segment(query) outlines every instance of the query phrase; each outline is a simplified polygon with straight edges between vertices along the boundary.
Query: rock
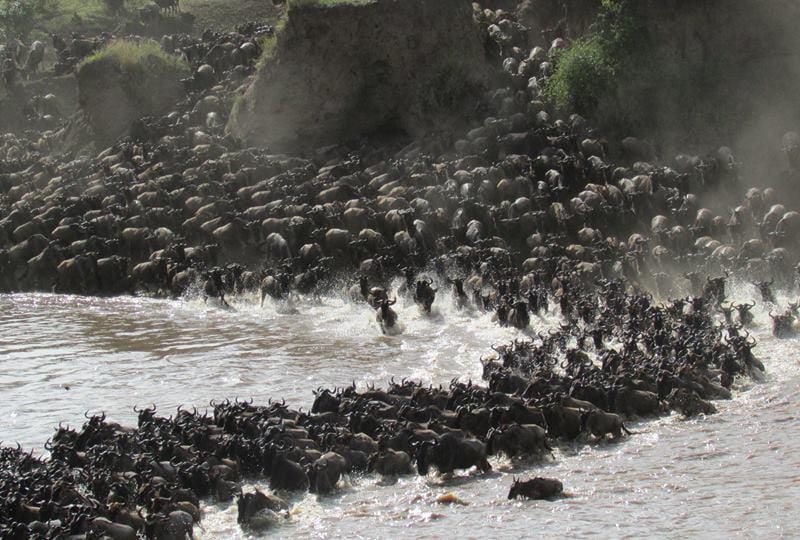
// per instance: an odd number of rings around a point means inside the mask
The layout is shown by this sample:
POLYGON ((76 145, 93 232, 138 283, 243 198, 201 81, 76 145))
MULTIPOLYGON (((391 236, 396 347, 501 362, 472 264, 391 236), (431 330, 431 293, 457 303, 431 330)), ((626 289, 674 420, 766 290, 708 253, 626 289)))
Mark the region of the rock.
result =
POLYGON ((441 495, 436 498, 436 504, 457 505, 468 506, 469 503, 459 498, 454 492, 450 492, 441 495))
POLYGON ((97 140, 115 139, 127 133, 135 120, 145 116, 163 114, 181 97, 183 90, 180 80, 188 74, 188 67, 179 59, 162 52, 156 43, 137 44, 118 41, 91 57, 80 66, 76 74, 78 82, 79 104, 97 140))

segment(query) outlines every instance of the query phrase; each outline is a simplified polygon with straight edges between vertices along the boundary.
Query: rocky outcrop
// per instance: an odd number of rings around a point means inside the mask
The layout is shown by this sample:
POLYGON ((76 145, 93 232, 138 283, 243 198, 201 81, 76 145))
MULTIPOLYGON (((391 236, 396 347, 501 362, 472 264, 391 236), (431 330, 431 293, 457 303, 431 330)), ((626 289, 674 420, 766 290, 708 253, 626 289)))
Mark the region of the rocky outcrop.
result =
POLYGON ((144 116, 161 114, 172 108, 183 94, 181 79, 188 74, 188 67, 177 60, 161 52, 157 45, 152 47, 138 46, 128 43, 121 43, 113 45, 81 65, 76 74, 78 82, 79 104, 88 122, 92 127, 98 140, 115 139, 127 133, 134 121, 144 116))
POLYGON ((272 51, 262 65, 252 84, 235 106, 228 127, 229 131, 249 145, 263 145, 279 151, 301 150, 348 140, 388 127, 402 130, 414 136, 451 126, 472 104, 489 79, 483 44, 469 1, 463 0, 378 0, 365 5, 312 6, 292 9, 272 51))

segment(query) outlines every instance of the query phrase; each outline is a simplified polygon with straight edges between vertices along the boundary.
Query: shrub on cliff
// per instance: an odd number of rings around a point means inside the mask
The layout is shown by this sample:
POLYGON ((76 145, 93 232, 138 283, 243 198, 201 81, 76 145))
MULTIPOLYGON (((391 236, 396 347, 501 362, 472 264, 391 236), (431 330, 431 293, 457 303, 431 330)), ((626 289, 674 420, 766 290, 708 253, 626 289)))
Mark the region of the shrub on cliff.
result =
POLYGON ((555 58, 555 70, 545 89, 546 95, 558 106, 586 115, 593 115, 602 106, 604 115, 620 103, 619 91, 621 78, 644 77, 650 75, 643 72, 651 68, 643 60, 651 49, 647 31, 638 13, 638 5, 630 0, 603 0, 590 36, 577 40, 565 51, 555 58))
POLYGON ((590 114, 595 111, 600 102, 608 92, 613 82, 615 65, 607 54, 601 41, 595 37, 577 40, 571 47, 562 53, 557 60, 557 68, 546 87, 547 96, 560 107, 575 111, 581 114, 590 114))
MULTIPOLYGON (((687 137, 702 141, 704 134, 737 132, 747 114, 757 116, 759 105, 747 81, 755 68, 771 65, 777 55, 758 56, 759 44, 748 45, 753 39, 741 40, 746 44, 740 48, 729 47, 740 28, 706 32, 705 26, 714 7, 702 8, 703 3, 686 0, 676 3, 687 8, 682 10, 665 6, 661 0, 603 0, 589 35, 574 42, 570 48, 556 57, 554 73, 545 86, 545 95, 557 106, 589 117, 609 134, 624 136, 634 134, 671 139, 670 144, 685 144, 687 137), (741 50, 747 51, 749 60, 743 63, 741 50), (766 58, 756 62, 752 58, 766 58)), ((772 28, 764 23, 764 15, 749 12, 746 3, 731 18, 735 20, 747 20, 756 27, 772 28)), ((776 50, 775 42, 782 43, 777 37, 760 46, 762 51, 776 50)), ((779 80, 784 72, 773 71, 766 69, 761 72, 779 80)), ((776 32, 763 32, 749 34, 770 36, 776 32)), ((793 86, 785 94, 794 95, 793 86)))

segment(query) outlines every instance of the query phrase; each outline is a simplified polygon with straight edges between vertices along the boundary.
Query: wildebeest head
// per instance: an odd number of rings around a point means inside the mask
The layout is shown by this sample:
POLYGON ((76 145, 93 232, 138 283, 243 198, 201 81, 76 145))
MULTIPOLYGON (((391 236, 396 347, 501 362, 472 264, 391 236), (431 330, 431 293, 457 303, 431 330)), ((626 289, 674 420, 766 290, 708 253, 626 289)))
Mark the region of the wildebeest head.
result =
POLYGON ((134 411, 138 413, 138 426, 141 427, 146 424, 150 422, 154 419, 156 410, 156 406, 154 403, 151 408, 145 408, 140 410, 134 405, 134 411))
POLYGON ((380 302, 379 308, 381 312, 381 316, 383 320, 388 322, 387 319, 389 317, 391 310, 391 306, 396 303, 396 299, 391 300, 385 299, 380 302))
POLYGON ((316 397, 313 403, 311 413, 338 412, 340 403, 340 399, 336 396, 328 389, 319 388, 313 392, 316 397))
POLYGON ((255 493, 239 493, 237 500, 237 509, 238 513, 237 522, 240 524, 246 523, 252 515, 255 504, 255 499, 260 492, 256 491, 255 493))
POLYGON ((521 489, 522 483, 515 477, 513 477, 513 482, 510 488, 507 499, 511 500, 523 495, 521 489))

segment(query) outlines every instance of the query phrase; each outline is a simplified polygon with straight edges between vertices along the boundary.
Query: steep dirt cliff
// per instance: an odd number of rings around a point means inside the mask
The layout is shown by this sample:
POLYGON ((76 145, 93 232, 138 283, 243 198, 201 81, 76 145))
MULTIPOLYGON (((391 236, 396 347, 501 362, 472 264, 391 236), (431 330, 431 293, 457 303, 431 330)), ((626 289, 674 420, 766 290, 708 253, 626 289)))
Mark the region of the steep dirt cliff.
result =
POLYGON ((655 58, 665 76, 660 87, 641 90, 652 92, 653 125, 666 131, 674 145, 685 140, 702 144, 713 141, 754 149, 753 162, 761 166, 765 152, 774 151, 783 132, 800 127, 800 36, 796 29, 800 19, 800 3, 792 0, 707 0, 700 2, 689 0, 651 1, 648 5, 648 23, 655 45, 655 58))
POLYGON ((290 10, 287 21, 250 87, 234 108, 228 128, 233 135, 252 145, 264 145, 280 151, 302 150, 355 138, 383 128, 400 129, 413 136, 450 126, 474 103, 473 99, 486 84, 489 74, 482 41, 467 0, 379 0, 369 4, 295 8, 290 10))

